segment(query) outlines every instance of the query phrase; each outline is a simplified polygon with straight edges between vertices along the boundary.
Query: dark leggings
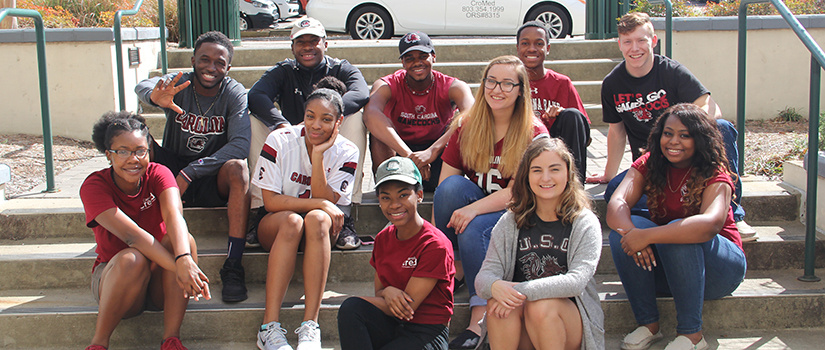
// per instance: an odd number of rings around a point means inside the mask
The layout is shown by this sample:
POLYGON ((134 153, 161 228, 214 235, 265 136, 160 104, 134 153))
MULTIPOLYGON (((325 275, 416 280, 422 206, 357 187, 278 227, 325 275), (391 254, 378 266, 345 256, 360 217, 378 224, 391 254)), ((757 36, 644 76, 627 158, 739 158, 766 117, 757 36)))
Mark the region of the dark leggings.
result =
POLYGON ((584 183, 586 176, 587 154, 586 150, 590 136, 590 126, 584 114, 580 111, 574 108, 566 108, 557 116, 555 121, 548 131, 551 137, 556 137, 562 139, 574 158, 581 182, 584 183))
POLYGON ((338 313, 338 327, 341 349, 346 350, 394 349, 403 350, 447 350, 449 330, 444 324, 419 324, 404 322, 394 317, 386 315, 379 309, 367 301, 358 297, 350 297, 341 304, 338 313))

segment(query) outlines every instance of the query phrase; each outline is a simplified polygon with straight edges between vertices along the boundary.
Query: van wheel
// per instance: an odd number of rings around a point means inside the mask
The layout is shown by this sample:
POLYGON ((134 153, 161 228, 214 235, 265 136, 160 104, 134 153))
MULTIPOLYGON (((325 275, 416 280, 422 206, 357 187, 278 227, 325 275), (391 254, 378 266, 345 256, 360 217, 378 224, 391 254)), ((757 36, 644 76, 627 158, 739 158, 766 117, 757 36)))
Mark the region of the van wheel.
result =
POLYGON ((538 7, 530 12, 527 17, 528 21, 535 20, 545 23, 546 28, 548 29, 550 38, 554 39, 559 38, 564 38, 570 35, 572 29, 570 21, 565 11, 555 5, 549 5, 545 4, 538 7))
POLYGON ((391 38, 393 34, 393 28, 392 19, 386 11, 376 6, 365 6, 357 10, 352 16, 349 25, 349 31, 352 38, 358 40, 364 40, 387 39, 391 38))

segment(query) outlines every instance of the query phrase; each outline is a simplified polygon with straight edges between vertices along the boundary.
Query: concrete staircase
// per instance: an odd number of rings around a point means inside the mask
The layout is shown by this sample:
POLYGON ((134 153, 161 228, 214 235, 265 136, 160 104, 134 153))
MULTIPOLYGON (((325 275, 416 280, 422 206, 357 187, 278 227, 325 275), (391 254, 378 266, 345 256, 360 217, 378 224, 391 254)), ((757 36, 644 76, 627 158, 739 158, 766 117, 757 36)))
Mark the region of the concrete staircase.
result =
MULTIPOLYGON (((84 215, 77 199, 20 199, 6 202, 0 215, 0 343, 5 348, 80 348, 86 345, 93 333, 97 307, 89 292, 89 278, 94 257, 94 240, 90 230, 84 226, 84 215)), ((729 297, 705 303, 704 321, 711 341, 725 349, 746 348, 733 345, 752 338, 772 344, 778 341, 783 344, 825 334, 825 283, 803 283, 795 280, 802 272, 804 226, 798 222, 799 196, 774 183, 746 182, 744 204, 760 235, 760 241, 745 243, 749 269, 746 281, 729 297)), ((201 266, 210 278, 215 299, 191 303, 182 329, 183 337, 190 348, 254 348, 255 331, 262 318, 267 254, 258 249, 247 250, 244 260, 251 297, 245 302, 230 304, 219 301, 220 285, 218 272, 224 259, 226 223, 224 209, 186 209, 185 215, 189 228, 198 241, 201 266)), ((320 320, 325 347, 337 347, 336 311, 338 306, 348 295, 371 295, 373 270, 368 263, 372 248, 363 247, 354 251, 334 251, 320 320)), ((618 339, 636 326, 612 262, 609 249, 605 244, 596 277, 605 312, 609 348, 616 348, 618 339)), ((123 321, 112 337, 112 348, 146 348, 156 346, 161 335, 162 313, 147 312, 139 317, 123 321)), ((282 311, 282 322, 290 329, 298 326, 303 312, 300 259, 282 311)), ((366 201, 357 210, 357 230, 362 234, 376 233, 386 221, 374 202, 366 201)), ((468 323, 467 292, 463 287, 456 296, 457 306, 451 329, 454 334, 468 323)), ((671 299, 663 297, 660 301, 664 331, 672 336, 675 318, 671 299)), ((825 246, 819 241, 817 267, 825 266, 825 246)), ((432 203, 428 200, 419 210, 428 218, 432 203)), ((604 217, 604 202, 597 198, 596 207, 600 217, 604 217)), ((791 348, 806 349, 817 342, 809 342, 791 348)), ((594 186, 590 192, 601 191, 594 186)))
MULTIPOLYGON (((97 158, 56 178, 62 193, 32 196, 0 203, 0 347, 12 349, 56 349, 85 347, 93 335, 97 306, 89 291, 89 280, 94 257, 94 237, 86 226, 77 188, 85 175, 106 165, 97 158)), ((718 349, 821 349, 825 333, 825 282, 803 283, 795 279, 802 274, 804 226, 799 223, 800 195, 784 184, 745 177, 743 203, 748 212, 748 221, 758 229, 760 240, 744 244, 749 266, 747 278, 732 296, 704 303, 704 324, 709 344, 718 349)), ((247 301, 231 304, 220 302, 221 285, 218 272, 225 258, 227 222, 224 209, 187 209, 184 213, 189 229, 197 239, 202 267, 211 280, 214 300, 191 302, 181 330, 184 342, 190 349, 253 349, 256 331, 263 317, 264 289, 267 254, 258 249, 247 250, 244 259, 250 296, 247 301)), ((600 127, 599 86, 602 77, 621 59, 614 43, 571 40, 552 42, 549 66, 573 77, 596 128, 589 162, 601 159, 605 129, 600 127)), ((354 251, 334 251, 320 319, 324 348, 338 348, 336 317, 338 306, 349 295, 372 295, 373 270, 368 264, 371 248, 366 246, 354 251)), ((515 40, 436 40, 437 69, 477 85, 485 61, 496 56, 514 53, 515 40)), ((618 349, 618 339, 636 327, 608 248, 605 244, 596 277, 606 319, 607 349, 618 349)), ((329 55, 346 58, 359 66, 369 82, 400 67, 397 60, 396 40, 369 43, 346 41, 330 42, 329 55)), ((237 48, 231 74, 249 88, 270 65, 291 55, 287 43, 244 42, 245 47, 237 48)), ((142 316, 122 321, 112 337, 111 349, 142 349, 158 347, 162 329, 162 312, 146 312, 142 316)), ((303 312, 300 256, 281 315, 293 346, 298 338, 290 331, 299 325, 303 312)), ((386 223, 373 197, 366 193, 363 203, 354 209, 359 234, 376 234, 386 223)), ((459 333, 468 324, 467 289, 458 290, 451 332, 459 333)), ((663 331, 668 339, 674 338, 675 320, 672 299, 663 297, 660 301, 663 331)), ((597 214, 604 218, 605 202, 600 198, 605 186, 587 185, 586 190, 594 197, 597 214)), ((188 70, 190 51, 170 52, 171 67, 188 70)), ((162 134, 162 116, 151 116, 159 110, 146 107, 155 135, 162 134)), ((825 267, 825 245, 819 236, 817 268, 825 267)), ((419 212, 429 219, 433 202, 428 194, 419 212)), ((652 349, 662 349, 667 341, 656 343, 652 349)))
MULTIPOLYGON (((614 40, 590 40, 568 39, 551 41, 551 48, 545 65, 558 72, 570 76, 585 105, 586 111, 594 125, 602 125, 600 98, 601 81, 622 58, 614 40)), ((484 68, 490 59, 503 55, 515 55, 515 39, 434 39, 437 60, 434 69, 467 82, 475 92, 479 85, 484 68)), ((332 40, 329 44, 328 55, 347 60, 359 68, 370 85, 376 80, 402 67, 398 58, 397 40, 362 41, 332 40)), ((235 48, 232 65, 228 75, 242 83, 247 89, 251 88, 267 69, 283 59, 293 57, 287 41, 271 42, 244 42, 244 46, 235 48)), ((191 71, 192 50, 170 50, 169 55, 169 72, 191 71)), ((154 135, 161 137, 165 121, 159 109, 143 104, 143 112, 154 135)), ((150 75, 160 75, 160 69, 150 75)))

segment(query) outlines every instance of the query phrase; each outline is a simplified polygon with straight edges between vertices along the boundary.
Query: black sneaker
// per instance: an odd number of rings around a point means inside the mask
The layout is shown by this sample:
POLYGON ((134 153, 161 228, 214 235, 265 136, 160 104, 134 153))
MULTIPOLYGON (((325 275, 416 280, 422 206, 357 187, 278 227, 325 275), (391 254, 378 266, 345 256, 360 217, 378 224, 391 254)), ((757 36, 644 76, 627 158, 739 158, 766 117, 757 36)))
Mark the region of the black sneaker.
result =
POLYGON ((354 221, 349 215, 345 215, 344 224, 342 229, 338 236, 335 247, 341 250, 349 250, 356 249, 361 246, 362 243, 360 239, 358 238, 354 228, 354 221))
POLYGON ((227 258, 220 272, 221 280, 223 285, 222 294, 222 300, 225 302, 238 302, 246 300, 248 298, 247 291, 245 284, 245 275, 243 266, 240 259, 227 258))
POLYGON ((254 214, 250 216, 250 219, 248 223, 249 228, 246 237, 245 248, 256 248, 262 246, 258 240, 257 229, 260 222, 267 213, 264 207, 261 207, 254 210, 254 214))
POLYGON ((448 344, 449 349, 474 349, 478 344, 480 340, 480 336, 474 332, 469 330, 465 330, 460 334, 448 344))

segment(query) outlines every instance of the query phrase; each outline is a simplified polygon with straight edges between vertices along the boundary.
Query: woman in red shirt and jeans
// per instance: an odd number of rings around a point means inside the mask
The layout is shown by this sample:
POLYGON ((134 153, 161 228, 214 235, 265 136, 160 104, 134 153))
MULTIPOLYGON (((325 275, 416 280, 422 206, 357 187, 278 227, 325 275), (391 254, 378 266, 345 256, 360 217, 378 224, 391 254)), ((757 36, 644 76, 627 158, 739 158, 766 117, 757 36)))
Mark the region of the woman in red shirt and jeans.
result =
POLYGON ((659 327, 659 315, 656 302, 656 295, 672 295, 675 303, 678 335, 665 349, 704 349, 708 346, 702 335, 702 300, 718 299, 733 292, 743 280, 746 269, 746 261, 730 204, 734 187, 721 136, 714 121, 698 106, 689 103, 676 105, 667 109, 654 125, 648 140, 648 152, 635 161, 608 204, 607 223, 613 229, 609 238, 613 259, 639 327, 624 338, 621 345, 623 349, 645 349, 662 337, 659 327), (643 194, 647 194, 651 220, 630 214, 630 210, 643 194))

